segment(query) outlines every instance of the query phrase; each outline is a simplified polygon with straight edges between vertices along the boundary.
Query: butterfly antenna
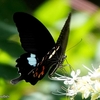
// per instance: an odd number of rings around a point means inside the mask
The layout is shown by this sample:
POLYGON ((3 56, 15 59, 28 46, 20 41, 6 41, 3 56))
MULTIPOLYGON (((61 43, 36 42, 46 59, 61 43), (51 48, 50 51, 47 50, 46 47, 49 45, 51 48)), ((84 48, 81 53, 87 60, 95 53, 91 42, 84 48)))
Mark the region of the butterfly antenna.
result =
POLYGON ((78 46, 80 42, 81 44, 82 38, 79 42, 67 50, 67 52, 71 49, 77 46, 77 44, 78 46))

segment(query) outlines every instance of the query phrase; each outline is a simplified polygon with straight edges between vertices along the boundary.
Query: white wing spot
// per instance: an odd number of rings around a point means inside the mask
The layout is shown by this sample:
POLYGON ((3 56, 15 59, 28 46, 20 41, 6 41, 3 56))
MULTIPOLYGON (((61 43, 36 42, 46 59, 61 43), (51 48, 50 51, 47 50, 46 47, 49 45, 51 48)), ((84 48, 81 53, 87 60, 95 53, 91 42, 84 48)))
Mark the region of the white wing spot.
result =
POLYGON ((30 54, 30 57, 27 58, 28 62, 30 65, 35 67, 37 62, 36 57, 36 55, 34 54, 30 54))
POLYGON ((56 52, 56 51, 55 49, 49 57, 50 60, 51 58, 56 52))
MULTIPOLYGON (((58 52, 59 47, 59 46, 55 49, 55 47, 52 48, 56 50, 53 51, 51 55, 50 53, 49 59, 53 58, 52 57, 52 55, 53 57, 56 52, 57 50, 58 52)), ((49 53, 48 52, 48 54, 49 54, 49 53)))

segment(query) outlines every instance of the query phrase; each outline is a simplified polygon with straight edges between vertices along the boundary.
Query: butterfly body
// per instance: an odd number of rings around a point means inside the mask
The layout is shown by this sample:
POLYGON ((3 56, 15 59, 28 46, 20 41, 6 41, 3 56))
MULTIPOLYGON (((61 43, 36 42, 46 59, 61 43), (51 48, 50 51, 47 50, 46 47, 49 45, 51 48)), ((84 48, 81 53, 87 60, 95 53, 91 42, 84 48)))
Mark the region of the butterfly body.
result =
POLYGON ((20 72, 20 76, 17 78, 12 80, 11 82, 14 84, 15 84, 21 80, 23 80, 23 78, 26 82, 30 82, 33 86, 34 85, 45 76, 45 75, 49 70, 49 77, 53 77, 52 76, 59 66, 62 64, 65 57, 65 52, 68 40, 69 30, 70 14, 64 26, 58 39, 56 43, 54 41, 50 33, 49 32, 42 23, 32 16, 28 14, 20 12, 18 12, 14 14, 14 22, 16 23, 17 29, 18 29, 20 38, 21 44, 23 48, 23 49, 27 52, 23 54, 15 61, 17 62, 16 66, 18 69, 19 74, 20 72))

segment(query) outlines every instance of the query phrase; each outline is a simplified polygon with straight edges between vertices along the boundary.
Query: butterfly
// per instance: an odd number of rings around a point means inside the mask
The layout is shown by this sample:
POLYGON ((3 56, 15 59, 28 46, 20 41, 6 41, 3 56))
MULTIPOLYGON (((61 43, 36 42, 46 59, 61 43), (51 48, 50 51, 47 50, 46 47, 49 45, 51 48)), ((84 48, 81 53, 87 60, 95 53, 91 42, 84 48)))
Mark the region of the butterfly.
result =
POLYGON ((50 33, 44 25, 37 19, 31 15, 28 14, 23 12, 16 12, 15 14, 14 12, 13 19, 14 21, 18 30, 20 39, 21 45, 26 52, 19 57, 16 61, 16 67, 18 68, 18 72, 20 75, 20 76, 12 80, 11 81, 12 84, 15 84, 22 80, 26 80, 24 81, 29 82, 33 85, 34 85, 45 76, 45 75, 48 71, 48 76, 51 77, 52 77, 55 72, 63 62, 65 58, 65 52, 68 41, 69 32, 69 28, 70 24, 71 15, 70 13, 65 23, 64 27, 63 27, 56 43, 55 42, 50 33))

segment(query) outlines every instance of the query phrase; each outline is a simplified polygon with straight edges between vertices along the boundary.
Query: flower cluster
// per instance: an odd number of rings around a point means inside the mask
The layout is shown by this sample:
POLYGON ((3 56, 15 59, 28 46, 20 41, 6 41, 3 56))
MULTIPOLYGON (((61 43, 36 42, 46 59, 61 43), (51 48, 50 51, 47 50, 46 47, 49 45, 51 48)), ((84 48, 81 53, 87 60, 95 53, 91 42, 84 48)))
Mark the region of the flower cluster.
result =
POLYGON ((85 66, 83 64, 83 68, 84 67, 88 70, 88 74, 84 76, 79 76, 81 71, 78 69, 76 72, 74 71, 71 72, 71 77, 66 76, 58 75, 58 77, 54 77, 51 79, 56 80, 63 81, 65 86, 66 86, 68 87, 63 89, 67 92, 63 94, 65 94, 71 98, 71 100, 74 99, 75 96, 79 93, 83 94, 82 95, 82 99, 85 99, 89 97, 90 96, 91 96, 91 100, 95 100, 99 98, 100 98, 100 65, 99 68, 95 69, 92 65, 93 71, 85 66))

